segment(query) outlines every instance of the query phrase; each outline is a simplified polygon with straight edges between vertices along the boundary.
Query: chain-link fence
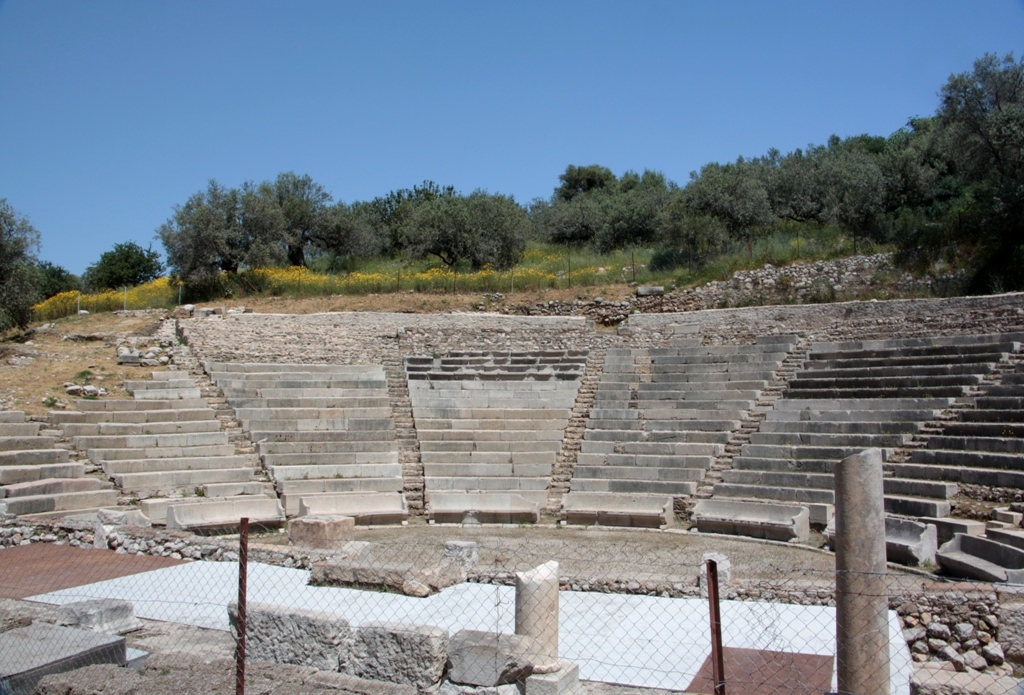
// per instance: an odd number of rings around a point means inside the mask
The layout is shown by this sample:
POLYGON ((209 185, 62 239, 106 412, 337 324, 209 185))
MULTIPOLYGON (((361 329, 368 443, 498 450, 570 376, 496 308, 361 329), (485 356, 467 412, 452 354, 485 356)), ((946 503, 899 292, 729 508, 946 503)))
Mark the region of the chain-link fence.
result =
MULTIPOLYGON (((417 526, 374 529, 337 528, 326 549, 292 544, 283 529, 252 528, 244 565, 239 534, 202 536, 123 526, 99 536, 90 528, 24 526, 12 520, 0 529, 0 663, 8 692, 90 692, 90 678, 130 680, 138 692, 228 692, 235 687, 236 661, 244 634, 245 682, 249 692, 470 692, 525 693, 669 691, 703 693, 838 693, 836 573, 829 553, 702 534, 576 528, 417 526), (130 664, 139 670, 108 666, 40 679, 58 661, 61 669, 92 663, 130 664), (717 595, 721 649, 716 647, 713 619, 717 595), (713 561, 719 583, 708 583, 708 560, 713 561), (240 593, 240 570, 245 567, 245 591, 240 593)), ((883 578, 886 634, 861 681, 877 689, 842 691, 874 694, 882 681, 891 693, 1017 693, 1016 664, 1024 662, 1024 595, 1011 586, 946 581, 931 574, 892 568, 883 578)), ((844 635, 857 646, 858 634, 844 635)))

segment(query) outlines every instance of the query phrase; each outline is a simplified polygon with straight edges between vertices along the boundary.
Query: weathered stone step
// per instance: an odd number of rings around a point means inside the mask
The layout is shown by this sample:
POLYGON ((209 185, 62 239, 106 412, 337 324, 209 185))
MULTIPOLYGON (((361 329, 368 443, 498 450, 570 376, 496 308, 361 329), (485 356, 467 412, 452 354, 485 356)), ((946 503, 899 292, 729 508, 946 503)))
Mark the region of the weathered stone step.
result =
POLYGON ((67 437, 94 436, 150 435, 165 434, 205 433, 221 431, 221 423, 216 420, 186 420, 184 421, 127 423, 117 422, 83 423, 68 423, 61 426, 62 433, 67 437))
POLYGON ((0 487, 0 499, 7 499, 31 496, 39 496, 75 492, 81 492, 112 489, 112 484, 95 478, 76 477, 72 478, 41 478, 36 480, 10 484, 0 487))
POLYGON ((597 466, 638 467, 684 468, 705 469, 710 468, 714 457, 710 456, 693 456, 681 455, 673 456, 634 454, 600 454, 580 453, 577 458, 578 465, 585 466, 597 466))
MULTIPOLYGON (((982 396, 976 399, 975 403, 979 411, 988 410, 1011 410, 1020 411, 1024 410, 1024 397, 1004 397, 982 396)), ((964 411, 966 413, 971 411, 964 411)))
POLYGON ((0 439, 11 437, 36 437, 39 433, 40 427, 40 423, 23 423, 0 423, 0 439))
POLYGON ((634 480, 612 479, 577 478, 573 477, 571 485, 572 492, 603 492, 660 494, 670 495, 674 497, 691 497, 696 491, 698 483, 691 481, 634 480))
POLYGON ((311 454, 365 452, 398 452, 398 443, 393 439, 383 439, 381 440, 360 440, 280 442, 268 441, 261 442, 256 446, 260 454, 311 454))
POLYGON ((4 436, 0 437, 0 452, 23 451, 42 449, 53 449, 56 442, 56 438, 52 437, 33 435, 27 436, 4 436))
POLYGON ((50 448, 46 449, 8 450, 0 452, 0 467, 60 463, 69 461, 69 452, 65 449, 50 448))
POLYGON ((228 435, 218 430, 210 432, 159 434, 118 435, 96 435, 76 436, 72 438, 74 446, 80 450, 97 449, 110 449, 123 448, 134 449, 168 447, 186 447, 220 445, 228 443, 228 435))
POLYGON ((216 419, 214 412, 205 406, 200 408, 190 409, 176 409, 128 411, 95 411, 91 412, 55 411, 51 413, 51 420, 58 425, 77 423, 82 424, 115 423, 140 423, 179 422, 216 419))
POLYGON ((123 400, 77 400, 73 402, 76 409, 81 412, 149 411, 158 410, 191 410, 207 408, 207 402, 197 396, 196 398, 183 399, 123 400))
POLYGON ((806 370, 799 372, 802 376, 818 378, 836 378, 840 379, 890 377, 933 376, 975 374, 990 374, 997 365, 992 362, 982 362, 967 364, 937 364, 890 366, 877 365, 869 367, 851 367, 837 368, 826 362, 809 362, 806 370))
POLYGON ((247 482, 252 480, 254 472, 249 468, 232 468, 228 469, 212 469, 182 470, 159 472, 114 474, 112 478, 115 484, 125 492, 154 491, 190 491, 202 484, 228 482, 247 482))
POLYGON ((95 463, 114 460, 161 458, 201 457, 212 456, 229 456, 235 453, 234 446, 229 444, 221 445, 199 446, 164 447, 88 449, 87 454, 89 459, 95 463))
MULTIPOLYGON (((861 446, 839 446, 835 447, 821 446, 749 444, 743 446, 743 455, 751 457, 785 459, 833 459, 838 461, 855 454, 859 454, 865 448, 861 446)), ((890 451, 882 448, 883 460, 887 460, 890 451)))
POLYGON ((605 465, 594 466, 579 464, 574 469, 573 480, 593 479, 608 480, 641 481, 659 480, 664 481, 693 481, 698 482, 704 479, 704 469, 688 467, 625 466, 605 465))
MULTIPOLYGON (((488 463, 424 462, 422 467, 425 481, 428 486, 433 485, 433 481, 440 479, 471 479, 495 477, 506 478, 533 478, 543 482, 545 488, 552 469, 553 459, 551 463, 544 464, 522 463, 488 463)), ((542 483, 538 483, 538 489, 542 483)))
POLYGON ((816 376, 806 376, 802 374, 789 381, 789 391, 824 389, 881 389, 922 388, 976 385, 982 383, 982 376, 975 374, 950 375, 942 376, 918 376, 843 378, 820 378, 816 376))
POLYGON ((424 464, 431 463, 462 463, 469 464, 473 463, 490 464, 507 463, 540 464, 551 466, 555 460, 555 455, 559 448, 553 444, 547 451, 511 452, 502 451, 482 452, 478 451, 462 452, 434 452, 426 450, 421 451, 421 460, 424 464))
MULTIPOLYGON (((299 409, 308 410, 331 410, 350 411, 354 409, 369 409, 373 412, 390 407, 390 401, 386 395, 375 396, 323 397, 319 396, 297 397, 255 397, 231 398, 230 404, 237 412, 262 411, 275 412, 281 410, 299 409)), ((240 418, 248 417, 239 413, 240 418)))
POLYGON ((36 481, 51 478, 79 478, 85 475, 85 465, 80 463, 65 462, 61 463, 18 465, 12 465, 0 466, 0 485, 8 485, 36 481))
POLYGON ((892 467, 897 476, 907 478, 950 481, 964 484, 981 485, 996 487, 1019 488, 1024 489, 1024 471, 977 468, 952 465, 946 465, 927 463, 893 463, 892 467))
POLYGON ((92 491, 67 492, 0 499, 0 514, 12 514, 16 515, 39 514, 60 511, 69 511, 108 506, 116 506, 118 497, 117 491, 112 490, 90 490, 92 491))
POLYGON ((843 433, 793 432, 755 432, 750 437, 750 444, 803 446, 848 447, 859 447, 863 448, 874 447, 897 447, 902 446, 910 441, 914 435, 908 434, 865 434, 843 433))
POLYGON ((911 463, 929 463, 968 467, 1009 470, 1022 469, 1022 460, 1020 454, 955 450, 917 449, 912 452, 911 463))
POLYGON ((795 388, 791 387, 785 392, 786 398, 801 399, 835 399, 839 398, 888 399, 945 397, 958 398, 968 394, 967 386, 955 385, 953 386, 909 386, 889 388, 795 388))
POLYGON ((398 450, 377 452, 365 451, 317 453, 271 454, 263 454, 259 457, 267 467, 272 467, 276 470, 281 467, 300 466, 329 466, 355 464, 398 463, 398 450))
POLYGON ((228 455, 226 456, 215 456, 168 458, 136 459, 102 461, 101 465, 107 475, 134 473, 150 473, 174 471, 214 469, 241 468, 249 467, 246 457, 242 455, 228 455))
MULTIPOLYGON (((1011 436, 972 437, 960 436, 946 436, 936 435, 928 438, 927 447, 931 449, 938 449, 967 451, 1024 454, 1024 438, 1015 438, 1011 436)), ((1019 436, 1024 436, 1023 430, 1019 436)))
POLYGON ((767 420, 759 425, 759 433, 812 433, 835 434, 865 434, 869 435, 886 434, 913 434, 921 431, 922 423, 911 421, 898 421, 882 420, 865 422, 861 421, 781 420, 767 420))
POLYGON ((395 460, 384 462, 370 462, 336 463, 276 465, 270 466, 270 471, 275 481, 325 478, 354 478, 358 477, 371 478, 401 477, 401 464, 397 463, 397 456, 395 460))
MULTIPOLYGON (((962 422, 948 422, 943 424, 943 434, 950 436, 963 437, 1024 437, 1024 412, 1020 412, 1012 419, 983 422, 976 421, 962 422)), ((1010 411, 985 411, 989 412, 1002 412, 1006 413, 1010 411)))

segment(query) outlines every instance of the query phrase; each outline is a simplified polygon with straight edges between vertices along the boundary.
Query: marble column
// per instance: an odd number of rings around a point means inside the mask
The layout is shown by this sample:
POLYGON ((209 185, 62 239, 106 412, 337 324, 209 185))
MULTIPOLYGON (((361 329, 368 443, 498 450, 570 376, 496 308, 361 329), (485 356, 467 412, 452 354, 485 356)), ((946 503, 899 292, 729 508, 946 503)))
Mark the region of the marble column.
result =
POLYGON ((844 459, 835 468, 836 594, 837 677, 839 692, 860 695, 890 695, 890 649, 886 576, 886 553, 882 455, 879 449, 870 449, 844 459))
POLYGON ((515 634, 528 636, 534 640, 537 650, 534 672, 541 673, 556 671, 560 667, 558 644, 559 616, 559 596, 558 565, 557 561, 550 561, 531 570, 516 574, 515 634))

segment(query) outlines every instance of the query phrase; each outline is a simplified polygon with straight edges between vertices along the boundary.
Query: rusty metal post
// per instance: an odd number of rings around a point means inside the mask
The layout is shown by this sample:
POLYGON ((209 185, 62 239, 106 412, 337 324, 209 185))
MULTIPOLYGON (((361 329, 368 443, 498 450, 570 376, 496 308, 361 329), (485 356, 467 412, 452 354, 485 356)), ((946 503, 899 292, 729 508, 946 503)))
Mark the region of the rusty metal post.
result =
POLYGON ((247 517, 240 520, 239 569, 238 611, 236 654, 236 695, 244 695, 245 689, 246 630, 246 609, 249 519, 247 517))
POLYGON ((711 623, 711 652, 714 686, 714 695, 726 695, 726 686, 724 668, 724 655, 723 651, 717 562, 709 559, 706 563, 707 573, 707 584, 711 623))

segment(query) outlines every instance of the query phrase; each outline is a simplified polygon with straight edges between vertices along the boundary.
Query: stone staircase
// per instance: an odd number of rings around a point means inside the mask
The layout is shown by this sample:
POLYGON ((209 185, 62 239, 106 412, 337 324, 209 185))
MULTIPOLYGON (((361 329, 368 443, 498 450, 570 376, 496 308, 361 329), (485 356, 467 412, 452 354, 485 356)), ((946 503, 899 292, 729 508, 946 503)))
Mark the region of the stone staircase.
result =
POLYGON ((58 513, 62 515, 71 513, 92 511, 101 507, 117 505, 118 494, 110 483, 94 477, 85 477, 85 465, 80 462, 71 462, 68 449, 57 447, 56 437, 40 435, 40 423, 27 421, 22 411, 1 411, 0 416, 0 514, 24 515, 58 513))
MULTIPOLYGON (((920 456, 914 445, 925 432, 960 400, 968 398, 1000 362, 1005 362, 1018 345, 1007 335, 976 336, 814 344, 802 371, 798 371, 770 412, 714 488, 714 498, 753 500, 804 505, 811 511, 811 523, 826 524, 831 516, 834 498, 832 473, 837 462, 845 457, 876 446, 888 462, 920 456)), ((931 518, 948 516, 959 478, 941 473, 937 467, 931 478, 904 463, 889 463, 885 483, 885 509, 892 514, 931 518)))
POLYGON ((205 364, 212 381, 223 391, 237 421, 253 443, 261 461, 272 478, 288 516, 305 515, 304 499, 323 513, 334 509, 340 514, 356 497, 399 498, 398 505, 404 507, 402 468, 389 395, 389 383, 381 365, 210 363, 205 364))
POLYGON ((427 510, 432 521, 462 521, 469 515, 480 521, 536 520, 547 502, 551 478, 586 366, 587 351, 552 351, 526 352, 453 352, 443 357, 413 356, 404 360, 424 475, 427 510))
MULTIPOLYGON (((572 480, 571 493, 663 494, 677 499, 692 497, 717 457, 722 456, 734 433, 748 420, 759 398, 776 378, 776 374, 796 342, 795 336, 765 337, 752 346, 700 346, 696 339, 678 331, 672 348, 660 349, 609 349, 572 480)), ((601 496, 602 504, 616 498, 601 496)))

